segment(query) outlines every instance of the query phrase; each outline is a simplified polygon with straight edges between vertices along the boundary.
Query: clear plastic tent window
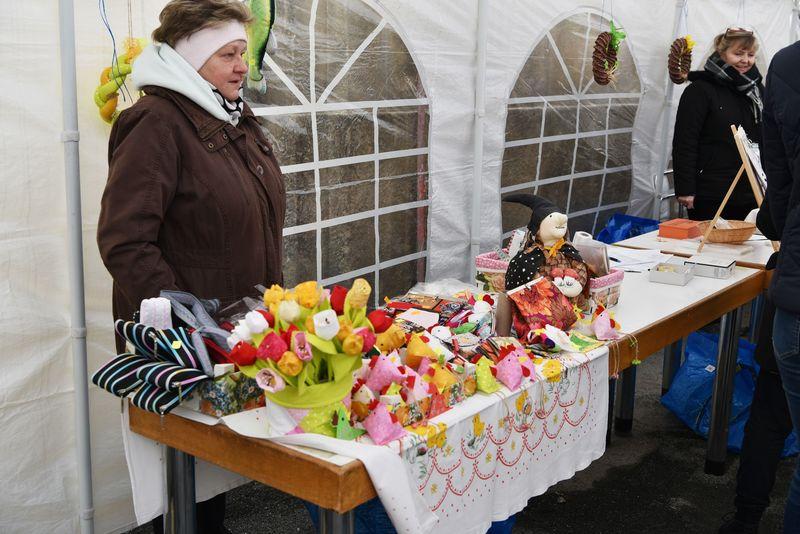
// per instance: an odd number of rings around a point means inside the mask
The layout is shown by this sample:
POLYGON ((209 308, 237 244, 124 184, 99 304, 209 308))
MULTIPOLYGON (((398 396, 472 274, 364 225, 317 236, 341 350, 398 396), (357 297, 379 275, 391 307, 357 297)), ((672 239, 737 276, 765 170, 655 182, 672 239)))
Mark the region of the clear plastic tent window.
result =
POLYGON ((323 284, 347 283, 354 277, 365 277, 376 288, 374 295, 376 305, 383 296, 401 293, 424 278, 428 249, 428 154, 429 104, 416 65, 405 44, 378 7, 359 0, 277 1, 276 51, 266 58, 268 90, 265 96, 249 90, 244 93, 273 143, 286 180, 287 200, 284 265, 285 282, 288 287, 307 279, 322 280, 323 284))
MULTIPOLYGON (((627 40, 622 43, 619 53, 619 66, 611 83, 605 86, 596 85, 592 76, 592 54, 595 39, 600 32, 609 30, 609 19, 585 10, 557 22, 536 44, 522 68, 509 97, 501 178, 501 194, 516 192, 537 193, 551 200, 570 215, 571 231, 583 230, 593 233, 603 226, 612 213, 627 210, 632 184, 631 145, 634 119, 642 96, 640 80, 627 40)), ((507 204, 502 210, 503 237, 508 237, 513 229, 524 226, 530 217, 529 209, 507 204)))

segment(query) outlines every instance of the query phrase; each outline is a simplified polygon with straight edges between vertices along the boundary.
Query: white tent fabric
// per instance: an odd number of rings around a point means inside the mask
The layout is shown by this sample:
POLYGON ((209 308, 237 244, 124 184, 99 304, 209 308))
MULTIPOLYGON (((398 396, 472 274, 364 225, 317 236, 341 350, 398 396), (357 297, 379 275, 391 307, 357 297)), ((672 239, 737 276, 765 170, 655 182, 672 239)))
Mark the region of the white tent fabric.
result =
MULTIPOLYGON (((0 159, 3 163, 0 184, 0 265, 4 274, 0 283, 0 333, 4 367, 0 377, 0 425, 3 429, 0 474, 7 487, 0 497, 0 532, 74 532, 79 527, 69 325, 65 214, 58 72, 58 12, 52 1, 34 0, 26 2, 3 2, 0 12, 0 159)), ((652 177, 659 173, 661 128, 670 128, 681 87, 674 90, 672 110, 664 122, 667 79, 665 64, 677 13, 675 3, 658 1, 491 0, 489 9, 481 209, 481 245, 487 251, 501 240, 500 183, 508 97, 533 47, 559 20, 584 11, 618 20, 628 34, 628 43, 640 77, 643 94, 633 127, 630 213, 650 215, 653 195, 652 177)), ((391 20, 417 64, 430 104, 429 160, 430 186, 428 279, 469 275, 470 220, 478 10, 477 0, 367 0, 391 20)), ((95 243, 96 222, 106 173, 106 146, 109 129, 98 117, 92 96, 100 70, 107 65, 111 47, 94 2, 77 2, 76 9, 80 124, 89 369, 95 369, 110 356, 113 347, 110 303, 111 281, 100 260, 95 243)), ((129 479, 122 449, 119 401, 92 386, 90 394, 96 532, 121 532, 134 525, 129 479)), ((688 22, 683 26, 698 42, 693 66, 698 69, 714 35, 730 23, 753 26, 762 40, 763 62, 791 41, 792 2, 788 0, 688 1, 688 22)), ((151 33, 164 0, 132 0, 132 29, 137 37, 151 33)), ((108 2, 110 22, 118 35, 126 35, 128 12, 124 2, 108 2)))

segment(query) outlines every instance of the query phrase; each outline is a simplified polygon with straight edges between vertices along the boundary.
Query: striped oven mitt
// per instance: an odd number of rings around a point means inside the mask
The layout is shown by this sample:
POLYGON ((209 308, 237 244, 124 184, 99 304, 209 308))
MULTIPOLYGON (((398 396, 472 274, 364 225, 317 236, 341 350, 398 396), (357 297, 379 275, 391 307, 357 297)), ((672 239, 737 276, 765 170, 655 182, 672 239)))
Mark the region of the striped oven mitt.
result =
POLYGON ((201 382, 213 376, 212 367, 200 334, 195 332, 189 335, 186 329, 180 327, 162 330, 135 322, 118 320, 115 324, 116 331, 134 347, 134 353, 127 353, 118 355, 95 372, 91 379, 94 384, 119 397, 124 397, 135 391, 132 401, 139 408, 162 415, 172 410, 201 382))

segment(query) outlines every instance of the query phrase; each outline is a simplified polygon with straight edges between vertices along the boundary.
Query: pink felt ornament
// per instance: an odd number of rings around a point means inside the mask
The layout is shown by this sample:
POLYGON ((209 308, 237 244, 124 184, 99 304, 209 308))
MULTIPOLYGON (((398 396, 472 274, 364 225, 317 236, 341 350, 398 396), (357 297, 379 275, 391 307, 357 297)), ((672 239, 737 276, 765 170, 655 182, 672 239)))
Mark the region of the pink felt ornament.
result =
POLYGON ((615 340, 621 337, 614 327, 614 323, 608 310, 604 310, 595 317, 592 323, 592 329, 596 339, 603 341, 604 340, 615 340))
POLYGON ((396 364, 392 362, 388 356, 382 354, 373 359, 370 364, 371 368, 366 380, 367 386, 374 392, 379 392, 385 387, 393 383, 401 383, 405 378, 405 369, 400 369, 396 364))
POLYGON ((410 368, 406 367, 406 373, 407 377, 402 391, 401 392, 405 397, 406 402, 412 403, 421 401, 431 396, 428 385, 417 372, 410 368))
POLYGON ((376 445, 383 445, 397 439, 400 439, 406 435, 406 432, 384 405, 375 401, 371 412, 368 417, 364 420, 363 425, 370 437, 376 445))
POLYGON ((495 365, 497 375, 496 376, 497 379, 512 391, 518 388, 522 379, 522 367, 518 357, 512 355, 508 355, 495 365))

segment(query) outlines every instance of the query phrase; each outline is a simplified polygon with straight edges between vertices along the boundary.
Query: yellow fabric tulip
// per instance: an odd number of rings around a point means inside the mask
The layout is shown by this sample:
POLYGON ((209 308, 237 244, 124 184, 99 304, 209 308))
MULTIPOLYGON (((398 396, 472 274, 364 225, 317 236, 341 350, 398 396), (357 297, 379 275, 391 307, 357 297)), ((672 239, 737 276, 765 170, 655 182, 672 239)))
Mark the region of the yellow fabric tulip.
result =
POLYGON ((285 295, 285 290, 280 286, 274 283, 270 288, 265 291, 263 298, 264 305, 270 309, 274 307, 277 308, 277 305, 284 299, 285 295))
POLYGON ((297 376, 302 371, 303 363, 293 351, 285 351, 277 364, 280 371, 288 376, 297 376))
POLYGON ((312 309, 319 303, 320 297, 320 291, 316 281, 308 281, 297 285, 294 289, 295 299, 300 305, 306 308, 312 309))
POLYGON ((358 335, 354 334, 349 334, 343 342, 343 351, 347 354, 352 356, 356 356, 361 354, 363 347, 364 342, 364 338, 358 335))
POLYGON ((371 293, 371 287, 367 281, 363 278, 359 278, 354 281, 352 286, 347 295, 351 307, 357 309, 361 309, 366 307, 368 299, 371 293))

